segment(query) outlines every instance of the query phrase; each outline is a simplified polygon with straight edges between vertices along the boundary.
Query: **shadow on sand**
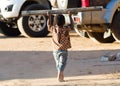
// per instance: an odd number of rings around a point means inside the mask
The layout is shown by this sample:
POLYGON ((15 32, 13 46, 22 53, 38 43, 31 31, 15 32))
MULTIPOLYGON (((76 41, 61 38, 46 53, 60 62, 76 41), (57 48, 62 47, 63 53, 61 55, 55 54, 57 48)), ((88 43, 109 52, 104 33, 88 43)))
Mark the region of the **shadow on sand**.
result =
MULTIPOLYGON (((4 80, 21 79, 35 79, 48 78, 52 78, 56 77, 56 73, 55 64, 52 54, 52 51, 0 51, 0 80, 4 80)), ((120 63, 115 61, 109 62, 102 62, 100 61, 100 57, 107 52, 113 52, 113 50, 99 50, 95 51, 69 51, 69 55, 68 62, 67 66, 65 70, 65 74, 67 77, 76 76, 92 75, 107 74, 111 73, 120 72, 120 63), (99 72, 100 71, 102 72, 99 72)), ((114 50, 114 52, 116 52, 120 51, 120 50, 114 50)))

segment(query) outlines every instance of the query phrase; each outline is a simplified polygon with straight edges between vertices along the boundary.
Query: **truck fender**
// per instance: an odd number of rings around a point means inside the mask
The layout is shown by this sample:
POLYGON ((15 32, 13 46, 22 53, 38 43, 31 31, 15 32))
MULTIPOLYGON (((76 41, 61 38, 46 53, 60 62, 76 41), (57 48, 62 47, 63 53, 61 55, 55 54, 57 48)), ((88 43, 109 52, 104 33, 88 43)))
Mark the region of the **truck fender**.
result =
POLYGON ((6 3, 4 3, 4 4, 1 8, 1 12, 4 18, 8 18, 17 17, 19 14, 20 9, 22 5, 23 5, 26 0, 13 0, 15 1, 12 0, 10 1, 6 1, 6 3), (5 11, 6 6, 10 5, 11 4, 15 5, 13 6, 13 10, 10 12, 5 11))
POLYGON ((114 15, 116 11, 119 6, 120 0, 119 1, 117 0, 111 0, 108 4, 105 9, 106 9, 106 12, 104 17, 106 21, 106 23, 111 23, 114 15))

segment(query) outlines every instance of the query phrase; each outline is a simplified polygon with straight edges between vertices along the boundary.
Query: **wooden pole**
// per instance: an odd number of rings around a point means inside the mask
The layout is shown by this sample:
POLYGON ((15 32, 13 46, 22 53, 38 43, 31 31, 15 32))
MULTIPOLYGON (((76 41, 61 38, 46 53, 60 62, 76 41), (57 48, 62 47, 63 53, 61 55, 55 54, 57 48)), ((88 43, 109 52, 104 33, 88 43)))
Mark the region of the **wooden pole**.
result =
POLYGON ((25 16, 34 15, 47 15, 48 13, 51 14, 68 14, 68 12, 70 12, 74 14, 75 13, 79 12, 92 11, 100 11, 104 8, 101 6, 98 6, 94 7, 87 7, 73 8, 65 9, 51 10, 34 10, 26 11, 22 11, 21 16, 25 16))

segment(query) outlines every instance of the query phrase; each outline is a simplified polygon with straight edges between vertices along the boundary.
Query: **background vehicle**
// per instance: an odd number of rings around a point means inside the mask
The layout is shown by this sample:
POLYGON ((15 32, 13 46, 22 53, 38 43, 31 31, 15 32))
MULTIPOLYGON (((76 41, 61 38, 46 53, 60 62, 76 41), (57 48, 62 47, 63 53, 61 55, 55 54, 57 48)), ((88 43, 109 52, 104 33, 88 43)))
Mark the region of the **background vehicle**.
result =
POLYGON ((34 10, 40 10, 51 9, 51 5, 49 1, 47 0, 0 0, 0 29, 3 34, 7 36, 20 36, 18 35, 22 34, 27 37, 42 37, 47 36, 48 32, 46 25, 46 23, 47 17, 44 15, 37 15, 25 16, 21 16, 21 11, 34 10))
POLYGON ((63 9, 79 7, 83 7, 88 6, 88 7, 93 6, 103 6, 103 10, 102 11, 80 12, 76 14, 73 15, 73 19, 75 24, 75 31, 80 35, 85 37, 87 35, 93 40, 97 42, 104 43, 111 43, 115 41, 115 40, 119 42, 120 42, 120 13, 119 9, 120 5, 118 4, 120 4, 120 0, 57 0, 58 6, 59 9, 63 9))
MULTIPOLYGON (((24 36, 29 37, 42 37, 47 36, 48 32, 49 33, 46 26, 47 17, 44 15, 35 15, 25 16, 21 16, 21 12, 23 11, 36 10, 47 10, 51 9, 51 6, 54 9, 63 9, 72 8, 85 7, 98 6, 102 6, 104 7, 102 11, 95 11, 83 12, 79 12, 75 14, 72 16, 74 21, 75 30, 79 35, 84 37, 88 37, 97 42, 104 43, 111 43, 115 41, 115 40, 119 42, 120 42, 120 22, 119 24, 120 18, 120 10, 119 12, 120 4, 120 0, 0 0, 0 29, 3 34, 7 36, 18 36, 22 33, 24 36)), ((65 14, 66 22, 67 23, 69 23, 68 15, 65 14)))

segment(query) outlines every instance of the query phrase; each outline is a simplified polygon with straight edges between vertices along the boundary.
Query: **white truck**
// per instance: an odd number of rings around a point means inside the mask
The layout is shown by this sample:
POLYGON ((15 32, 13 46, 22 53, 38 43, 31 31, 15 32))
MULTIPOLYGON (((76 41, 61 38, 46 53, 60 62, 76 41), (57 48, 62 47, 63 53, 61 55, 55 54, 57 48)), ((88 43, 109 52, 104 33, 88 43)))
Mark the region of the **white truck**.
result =
POLYGON ((81 36, 86 37, 86 36, 97 42, 104 43, 111 43, 115 41, 115 40, 119 42, 120 42, 120 0, 57 0, 58 5, 55 7, 58 7, 58 9, 65 9, 69 8, 82 7, 84 8, 85 6, 89 7, 94 6, 103 6, 103 10, 101 11, 95 11, 81 12, 76 13, 78 14, 73 15, 73 19, 75 24, 75 31, 81 36))
POLYGON ((0 27, 1 33, 2 33, 7 36, 20 36, 18 35, 22 34, 27 37, 42 37, 47 36, 48 32, 49 33, 47 29, 46 23, 47 19, 47 17, 43 15, 37 15, 25 16, 21 16, 21 12, 23 11, 34 10, 40 10, 51 9, 51 5, 49 1, 47 0, 0 0, 0 27))
MULTIPOLYGON (((87 36, 93 40, 102 43, 111 43, 115 41, 115 40, 119 42, 120 42, 120 10, 119 12, 120 4, 120 0, 0 0, 0 15, 1 13, 0 20, 0 28, 2 33, 7 36, 18 36, 22 33, 24 36, 31 37, 42 37, 47 36, 48 33, 46 25, 47 17, 44 15, 37 15, 21 16, 22 11, 39 10, 49 10, 52 8, 59 9, 78 8, 84 8, 83 5, 83 1, 89 1, 89 5, 87 5, 87 7, 96 6, 103 6, 103 10, 99 11, 98 11, 78 12, 72 16, 75 24, 75 31, 81 36, 85 37, 87 36)), ((67 21, 67 15, 65 15, 66 19, 67 21)))

